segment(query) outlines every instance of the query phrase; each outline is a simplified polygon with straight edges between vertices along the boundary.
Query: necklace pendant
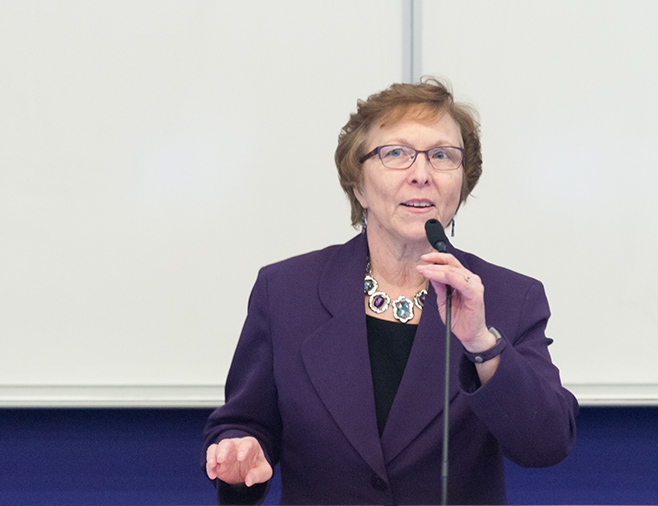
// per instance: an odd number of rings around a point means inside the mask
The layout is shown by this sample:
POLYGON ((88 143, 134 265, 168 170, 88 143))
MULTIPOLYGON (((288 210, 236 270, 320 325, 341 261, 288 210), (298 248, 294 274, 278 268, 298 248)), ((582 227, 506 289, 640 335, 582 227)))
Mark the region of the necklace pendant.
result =
POLYGON ((414 318, 413 303, 407 296, 401 296, 393 302, 394 317, 403 324, 410 320, 414 318))
POLYGON ((427 296, 427 290, 423 289, 416 293, 414 297, 414 303, 417 308, 421 310, 424 308, 424 304, 427 296))
POLYGON ((369 274, 365 276, 364 281, 364 293, 367 295, 371 295, 377 291, 378 285, 377 281, 370 275, 369 274))
POLYGON ((387 310, 389 306, 390 302, 390 297, 385 292, 379 291, 381 292, 375 292, 371 294, 368 300, 368 304, 370 309, 375 313, 380 314, 387 310))

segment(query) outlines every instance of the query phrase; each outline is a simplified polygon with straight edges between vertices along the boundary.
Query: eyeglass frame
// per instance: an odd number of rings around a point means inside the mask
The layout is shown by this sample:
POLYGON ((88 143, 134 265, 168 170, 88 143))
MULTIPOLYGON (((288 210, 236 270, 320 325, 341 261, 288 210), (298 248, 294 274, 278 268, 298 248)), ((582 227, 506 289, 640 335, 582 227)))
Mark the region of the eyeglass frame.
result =
POLYGON ((457 146, 436 146, 427 150, 418 150, 410 146, 399 144, 392 144, 388 145, 384 145, 376 147, 370 152, 360 158, 358 162, 362 164, 366 161, 376 155, 379 155, 380 160, 385 167, 394 170, 407 170, 414 164, 417 158, 418 154, 423 153, 426 157, 428 162, 435 170, 446 171, 456 170, 463 165, 465 156, 465 149, 457 146), (397 146, 407 148, 412 150, 416 153, 408 167, 400 168, 392 168, 385 165, 381 157, 381 149, 388 147, 395 147, 397 146), (456 149, 461 152, 461 161, 456 167, 449 169, 437 169, 432 163, 429 156, 429 152, 441 148, 449 148, 456 149))

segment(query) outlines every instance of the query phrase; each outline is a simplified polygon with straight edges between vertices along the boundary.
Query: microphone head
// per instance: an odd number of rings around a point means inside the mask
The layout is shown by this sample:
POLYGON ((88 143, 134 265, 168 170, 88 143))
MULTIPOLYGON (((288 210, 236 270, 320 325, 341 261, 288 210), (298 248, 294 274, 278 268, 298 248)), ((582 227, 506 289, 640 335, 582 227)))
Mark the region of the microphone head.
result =
POLYGON ((446 252, 447 242, 447 238, 442 224, 438 220, 434 219, 429 219, 425 224, 425 229, 427 238, 430 243, 437 251, 442 252, 446 252))

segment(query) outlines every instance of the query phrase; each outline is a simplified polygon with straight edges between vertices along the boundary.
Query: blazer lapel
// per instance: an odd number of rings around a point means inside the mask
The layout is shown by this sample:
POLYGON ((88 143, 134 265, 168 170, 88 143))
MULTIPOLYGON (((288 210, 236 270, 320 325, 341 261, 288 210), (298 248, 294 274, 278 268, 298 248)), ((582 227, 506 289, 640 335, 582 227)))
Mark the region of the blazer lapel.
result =
MULTIPOLYGON (((414 439, 444 410, 445 374, 445 342, 446 328, 440 317, 436 304, 436 294, 430 286, 410 356, 400 385, 390 412, 381 441, 385 460, 389 462, 414 441, 414 439)), ((451 399, 459 392, 459 385, 456 379, 461 355, 461 346, 459 340, 452 334, 451 339, 450 359, 451 381, 449 393, 451 399)))
POLYGON ((367 259, 367 247, 365 236, 359 236, 337 250, 336 255, 328 262, 320 280, 319 298, 333 317, 304 341, 302 348, 302 357, 307 371, 316 391, 332 416, 350 443, 375 472, 382 476, 386 476, 383 456, 377 428, 371 372, 368 351, 363 296, 363 280, 367 259))

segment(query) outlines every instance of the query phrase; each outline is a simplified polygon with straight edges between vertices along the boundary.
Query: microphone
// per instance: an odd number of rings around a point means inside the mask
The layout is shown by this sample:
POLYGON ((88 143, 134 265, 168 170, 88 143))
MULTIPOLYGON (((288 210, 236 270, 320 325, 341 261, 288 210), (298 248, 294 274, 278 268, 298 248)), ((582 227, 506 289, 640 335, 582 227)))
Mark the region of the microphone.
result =
MULTIPOLYGON (((443 443, 441 481, 442 487, 442 505, 447 505, 448 479, 448 463, 449 429, 450 375, 450 351, 451 329, 451 302, 453 290, 450 285, 446 285, 446 308, 445 325, 446 329, 445 348, 445 378, 444 380, 443 443)), ((446 252, 447 238, 442 224, 437 219, 430 219, 425 224, 426 236, 433 248, 440 252, 446 252)))
POLYGON ((438 251, 442 253, 446 251, 446 247, 447 239, 443 225, 439 221, 435 219, 429 219, 425 224, 426 235, 428 240, 433 247, 438 251))

